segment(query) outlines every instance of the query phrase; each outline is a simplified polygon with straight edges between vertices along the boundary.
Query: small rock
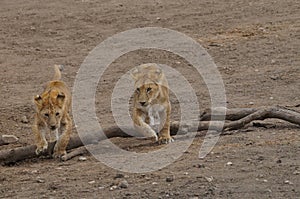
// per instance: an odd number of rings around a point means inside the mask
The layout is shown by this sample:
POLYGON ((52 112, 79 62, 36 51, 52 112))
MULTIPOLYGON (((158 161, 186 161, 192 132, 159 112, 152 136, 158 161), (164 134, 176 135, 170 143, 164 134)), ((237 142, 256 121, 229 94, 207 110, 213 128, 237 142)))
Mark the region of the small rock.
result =
POLYGON ((263 178, 265 176, 263 174, 259 174, 258 176, 259 178, 263 178))
POLYGON ((231 162, 227 162, 226 165, 229 166, 233 165, 233 163, 231 162))
POLYGON ((279 159, 275 162, 278 163, 282 163, 281 159, 279 159))
POLYGON ((31 174, 36 174, 40 172, 37 170, 33 170, 32 169, 31 174))
POLYGON ((124 178, 124 174, 120 173, 117 173, 114 178, 116 179, 119 178, 124 178))
POLYGON ((23 123, 27 123, 25 124, 29 123, 29 122, 26 116, 23 116, 21 119, 22 124, 23 123))
POLYGON ((188 172, 184 172, 184 175, 188 175, 189 173, 188 172))
POLYGON ((118 186, 121 188, 128 188, 129 185, 127 181, 125 180, 124 180, 120 182, 118 186))
POLYGON ((95 183, 94 179, 93 181, 89 181, 88 184, 94 184, 95 183))
POLYGON ((159 183, 156 182, 152 182, 152 185, 157 185, 159 183))
POLYGON ((297 171, 297 170, 292 173, 295 175, 299 175, 300 173, 300 171, 297 171))
POLYGON ((36 181, 39 183, 45 183, 45 180, 38 177, 36 181))
POLYGON ((280 77, 273 75, 269 77, 271 78, 269 79, 276 80, 280 77))
POLYGON ((161 20, 161 18, 159 17, 157 17, 156 20, 161 20))
POLYGON ((286 184, 292 185, 294 183, 290 182, 292 181, 286 180, 283 182, 286 184))
POLYGON ((264 181, 265 183, 269 181, 265 179, 263 179, 263 183, 264 181))
POLYGON ((112 191, 118 188, 118 186, 114 185, 110 187, 109 190, 112 191))
POLYGON ((205 177, 205 178, 208 182, 212 182, 213 181, 213 177, 205 177))
POLYGON ((273 97, 268 98, 271 100, 272 100, 275 98, 273 97))
POLYGON ((86 157, 82 156, 81 155, 78 159, 78 161, 86 161, 88 159, 86 157))
POLYGON ((249 102, 249 105, 254 105, 254 102, 249 102))
POLYGON ((196 165, 195 166, 195 167, 200 168, 205 168, 205 165, 203 164, 198 164, 196 165))
POLYGON ((276 62, 273 58, 271 61, 272 64, 276 63, 276 62))
POLYGON ((18 141, 18 138, 16 136, 12 135, 2 135, 2 139, 4 143, 9 144, 14 143, 18 141))
POLYGON ((174 175, 170 176, 166 178, 166 182, 173 182, 175 177, 173 176, 174 175))

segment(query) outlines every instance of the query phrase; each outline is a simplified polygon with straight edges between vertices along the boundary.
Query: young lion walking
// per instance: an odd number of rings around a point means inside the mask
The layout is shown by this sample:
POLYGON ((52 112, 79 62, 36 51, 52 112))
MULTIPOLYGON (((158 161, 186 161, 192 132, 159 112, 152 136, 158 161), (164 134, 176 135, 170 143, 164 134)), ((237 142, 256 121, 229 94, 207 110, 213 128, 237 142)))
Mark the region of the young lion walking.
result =
POLYGON ((64 82, 60 81, 61 75, 62 66, 55 65, 55 74, 53 80, 47 83, 46 87, 43 93, 34 97, 34 101, 36 106, 36 111, 32 128, 35 138, 37 148, 36 151, 36 155, 46 151, 48 147, 48 144, 45 135, 45 131, 47 131, 51 134, 55 133, 56 137, 56 144, 54 148, 53 157, 56 158, 60 158, 66 154, 66 148, 69 141, 72 128, 72 121, 68 113, 70 108, 71 102, 71 93, 69 88, 64 82))
POLYGON ((156 64, 144 64, 135 68, 130 72, 135 82, 134 104, 133 111, 133 121, 136 129, 142 134, 146 137, 152 137, 161 144, 163 143, 167 144, 173 141, 172 137, 170 135, 170 117, 171 107, 169 99, 169 90, 167 81, 165 77, 161 68, 156 64), (157 133, 153 130, 156 129, 157 133))

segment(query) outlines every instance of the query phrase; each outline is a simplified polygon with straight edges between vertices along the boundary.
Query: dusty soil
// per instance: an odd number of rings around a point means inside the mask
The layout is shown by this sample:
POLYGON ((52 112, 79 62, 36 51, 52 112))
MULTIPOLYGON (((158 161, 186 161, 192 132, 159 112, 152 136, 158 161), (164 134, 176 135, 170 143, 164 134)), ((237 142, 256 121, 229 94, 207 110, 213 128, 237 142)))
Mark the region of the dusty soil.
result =
MULTIPOLYGON (((15 134, 20 139, 17 144, 0 147, 2 149, 33 144, 33 138, 30 125, 34 111, 32 97, 42 91, 42 85, 53 76, 53 64, 64 64, 63 80, 72 87, 79 67, 89 52, 106 38, 122 31, 134 28, 151 26, 169 28, 186 34, 200 43, 208 52, 216 63, 223 78, 226 90, 228 107, 256 107, 270 105, 294 106, 300 103, 300 61, 299 57, 300 41, 300 2, 295 0, 279 1, 264 0, 252 1, 244 1, 240 0, 224 1, 193 0, 189 1, 134 1, 54 0, 49 2, 33 0, 1 0, 0 5, 0 66, 1 73, 0 134, 15 134), (28 117, 29 123, 22 121, 23 116, 28 117)), ((300 196, 300 144, 299 127, 277 120, 270 120, 266 128, 250 127, 238 131, 231 135, 222 136, 210 155, 202 160, 198 159, 198 153, 204 136, 197 136, 190 148, 177 160, 172 164, 155 172, 141 174, 125 173, 112 169, 90 156, 84 161, 80 161, 76 158, 66 162, 61 162, 51 159, 31 159, 11 165, 1 166, 0 185, 0 198, 7 198, 238 198, 296 198, 300 196), (110 189, 124 179, 129 183, 127 188, 110 189)), ((97 114, 102 125, 107 126, 114 124, 110 109, 111 91, 120 76, 136 65, 149 62, 166 63, 182 73, 189 81, 197 94, 201 110, 210 106, 209 94, 203 81, 187 63, 181 58, 170 53, 153 50, 143 50, 126 54, 113 63, 102 78, 96 94, 97 98, 96 103, 97 114)), ((126 149, 145 152, 155 150, 158 146, 133 138, 114 138, 113 142, 126 149)), ((177 100, 172 94, 171 99, 173 105, 172 120, 180 118, 177 100)))

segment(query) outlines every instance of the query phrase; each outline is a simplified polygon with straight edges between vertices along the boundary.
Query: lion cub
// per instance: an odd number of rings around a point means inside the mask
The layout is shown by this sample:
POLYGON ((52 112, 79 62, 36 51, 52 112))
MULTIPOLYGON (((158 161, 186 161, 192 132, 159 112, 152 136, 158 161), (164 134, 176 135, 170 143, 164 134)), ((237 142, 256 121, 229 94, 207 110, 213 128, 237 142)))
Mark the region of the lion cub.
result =
POLYGON ((160 143, 158 144, 166 144, 174 141, 170 135, 170 117, 171 107, 169 99, 169 92, 168 83, 165 77, 161 68, 156 64, 144 64, 135 68, 131 71, 131 75, 135 82, 134 102, 133 113, 133 120, 136 130, 146 137, 150 137, 154 139, 160 143))
POLYGON ((36 151, 36 155, 46 151, 48 147, 48 144, 46 140, 44 130, 46 130, 50 133, 50 137, 53 132, 56 136, 56 139, 50 141, 57 141, 54 149, 53 158, 59 158, 65 154, 66 154, 66 148, 68 144, 71 132, 72 126, 72 121, 70 117, 68 112, 70 108, 71 102, 71 93, 68 87, 64 82, 60 81, 61 75, 62 66, 55 65, 55 74, 53 80, 47 83, 46 87, 43 93, 34 97, 34 101, 36 106, 36 111, 32 128, 35 138, 37 148, 36 151))

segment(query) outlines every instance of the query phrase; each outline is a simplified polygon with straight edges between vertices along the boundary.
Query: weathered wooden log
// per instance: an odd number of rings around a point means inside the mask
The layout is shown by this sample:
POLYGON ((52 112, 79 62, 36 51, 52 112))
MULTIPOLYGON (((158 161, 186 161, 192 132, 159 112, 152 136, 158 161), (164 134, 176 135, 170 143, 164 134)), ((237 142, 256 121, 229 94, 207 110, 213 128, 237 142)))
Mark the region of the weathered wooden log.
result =
MULTIPOLYGON (((206 130, 209 128, 216 130, 224 130, 222 131, 237 129, 241 128, 255 120, 263 120, 269 118, 275 118, 284 120, 294 124, 300 125, 300 113, 296 111, 287 109, 282 107, 277 106, 275 107, 265 107, 258 109, 237 109, 227 110, 225 116, 219 115, 221 117, 213 117, 214 119, 224 117, 228 120, 237 120, 231 122, 225 123, 222 128, 220 121, 200 121, 199 123, 191 121, 191 123, 182 125, 178 122, 173 122, 171 125, 171 135, 185 134, 191 132, 206 130)), ((121 128, 117 126, 113 126, 102 130, 104 134, 99 133, 97 134, 88 134, 80 138, 78 135, 71 137, 70 141, 68 145, 67 150, 73 149, 82 146, 84 142, 84 144, 92 144, 97 143, 102 140, 111 138, 116 137, 129 137, 132 135, 138 135, 138 133, 133 129, 129 127, 125 127, 121 128), (130 136, 124 132, 131 132, 130 136)), ((29 158, 38 157, 35 153, 36 146, 33 145, 28 146, 5 150, 0 151, 0 163, 3 164, 12 163, 29 158)), ((56 142, 50 142, 48 148, 48 153, 52 153, 55 143, 56 142)), ((210 119, 209 113, 205 113, 199 120, 207 120, 208 116, 210 119)))

